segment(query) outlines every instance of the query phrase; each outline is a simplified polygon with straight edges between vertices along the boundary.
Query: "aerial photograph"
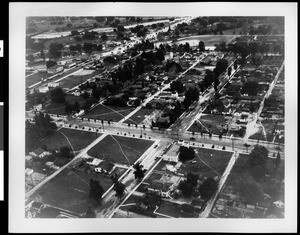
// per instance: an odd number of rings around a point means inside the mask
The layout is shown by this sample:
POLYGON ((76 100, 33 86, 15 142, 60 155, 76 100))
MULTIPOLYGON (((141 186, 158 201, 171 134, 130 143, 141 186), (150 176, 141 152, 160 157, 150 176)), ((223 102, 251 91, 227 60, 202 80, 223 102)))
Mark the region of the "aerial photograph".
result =
POLYGON ((26 49, 25 68, 21 68, 25 75, 25 134, 25 153, 20 159, 24 162, 25 182, 24 218, 213 218, 285 219, 285 16, 279 16, 143 16, 138 15, 112 16, 26 16, 26 49))

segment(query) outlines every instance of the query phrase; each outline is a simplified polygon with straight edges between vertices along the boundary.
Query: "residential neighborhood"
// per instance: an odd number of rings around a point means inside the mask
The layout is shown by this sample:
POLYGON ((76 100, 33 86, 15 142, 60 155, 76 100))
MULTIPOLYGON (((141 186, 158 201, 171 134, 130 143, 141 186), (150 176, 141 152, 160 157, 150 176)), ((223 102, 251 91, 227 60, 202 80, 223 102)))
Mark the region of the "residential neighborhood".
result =
POLYGON ((151 16, 147 17, 131 16, 27 16, 26 21, 26 66, 25 70, 26 110, 25 133, 25 218, 234 218, 247 219, 285 218, 285 50, 284 17, 278 16, 183 16, 151 16))

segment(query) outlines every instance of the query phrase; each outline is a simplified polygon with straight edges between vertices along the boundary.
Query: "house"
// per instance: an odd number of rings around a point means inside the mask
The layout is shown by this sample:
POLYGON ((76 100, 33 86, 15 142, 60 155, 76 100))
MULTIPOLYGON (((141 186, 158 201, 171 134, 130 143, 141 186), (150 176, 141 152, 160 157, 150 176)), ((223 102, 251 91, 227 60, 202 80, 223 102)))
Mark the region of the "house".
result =
POLYGON ((49 91, 49 87, 47 85, 43 85, 43 86, 38 87, 38 91, 41 93, 45 93, 49 91))
POLYGON ((95 158, 90 162, 87 163, 94 166, 98 166, 102 160, 98 159, 99 158, 95 158))
POLYGON ((158 124, 169 124, 170 123, 170 119, 168 115, 167 117, 159 117, 156 122, 158 124))
POLYGON ((63 71, 64 70, 64 66, 62 65, 53 65, 55 66, 51 66, 51 67, 47 69, 47 73, 51 74, 55 74, 63 71))
POLYGON ((45 156, 50 155, 50 152, 46 151, 43 149, 39 147, 40 148, 38 148, 31 152, 29 154, 34 157, 43 158, 45 156))
POLYGON ((42 104, 37 104, 39 105, 34 105, 33 108, 34 111, 39 111, 37 112, 41 111, 42 107, 42 104))
POLYGON ((69 61, 65 63, 64 67, 66 68, 70 68, 76 66, 76 62, 70 61, 69 61))
POLYGON ((157 209, 162 200, 161 196, 155 193, 146 193, 142 198, 142 199, 137 205, 140 209, 145 210, 149 207, 151 207, 157 209))
POLYGON ((155 180, 149 185, 148 190, 148 191, 153 192, 155 192, 163 197, 170 198, 169 193, 169 188, 172 184, 171 185, 168 183, 164 183, 160 181, 155 180))
POLYGON ((273 202, 274 205, 279 208, 284 208, 284 203, 280 200, 273 202))
POLYGON ((72 94, 75 96, 77 96, 77 97, 81 95, 81 92, 79 90, 75 90, 72 94))
POLYGON ((32 175, 34 173, 33 169, 29 168, 26 168, 25 171, 25 175, 28 176, 32 175))
POLYGON ((25 161, 27 162, 31 162, 32 160, 32 156, 28 155, 26 156, 25 157, 25 161))
POLYGON ((240 126, 239 125, 235 123, 232 123, 228 125, 228 130, 231 131, 239 131, 240 130, 240 126))
POLYGON ((97 168, 97 172, 99 172, 103 173, 108 174, 113 170, 114 166, 114 164, 108 161, 105 160, 101 162, 100 163, 96 169, 95 167, 95 171, 97 168))
POLYGON ((169 150, 167 153, 162 156, 162 159, 166 161, 175 162, 177 163, 178 162, 179 148, 181 146, 174 144, 169 150))

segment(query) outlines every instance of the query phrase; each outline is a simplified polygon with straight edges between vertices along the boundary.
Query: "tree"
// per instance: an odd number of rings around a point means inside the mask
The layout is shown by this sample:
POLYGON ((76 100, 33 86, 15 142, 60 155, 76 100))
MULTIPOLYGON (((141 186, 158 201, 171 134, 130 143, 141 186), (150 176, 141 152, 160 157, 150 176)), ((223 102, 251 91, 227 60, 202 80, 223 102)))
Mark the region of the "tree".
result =
POLYGON ((267 159, 268 158, 268 154, 269 152, 267 148, 263 146, 257 145, 255 145, 253 150, 251 152, 249 156, 248 163, 250 167, 254 167, 259 165, 264 167, 267 159))
POLYGON ((254 81, 249 81, 245 83, 242 88, 242 93, 246 93, 250 96, 256 96, 258 92, 259 87, 258 82, 254 81))
POLYGON ((50 91, 51 99, 54 103, 61 103, 65 102, 66 93, 65 93, 61 87, 58 87, 50 91))
POLYGON ((144 176, 146 171, 147 170, 143 169, 143 165, 140 164, 140 162, 138 162, 132 167, 136 170, 134 171, 135 179, 141 180, 139 179, 142 179, 144 176))
POLYGON ((179 157, 178 155, 179 161, 184 162, 190 160, 191 160, 195 157, 195 153, 194 149, 190 147, 180 146, 179 151, 179 157))
POLYGON ((194 190, 194 188, 192 184, 186 180, 182 180, 182 182, 181 180, 178 186, 178 189, 181 190, 183 196, 185 197, 189 197, 193 194, 194 190))
POLYGON ((278 169, 281 163, 281 157, 279 152, 278 150, 277 156, 274 163, 275 167, 274 166, 274 171, 275 173, 278 169))
POLYGON ((170 85, 170 89, 173 91, 177 91, 178 93, 182 93, 184 91, 184 87, 182 82, 178 80, 173 81, 170 85))
POLYGON ((200 41, 198 47, 199 47, 199 51, 202 51, 200 52, 205 51, 205 45, 203 41, 200 41))
POLYGON ((49 58, 59 58, 61 56, 61 52, 59 50, 60 47, 58 43, 51 43, 49 47, 49 58))
POLYGON ((90 187, 89 194, 89 198, 94 200, 98 203, 99 203, 104 192, 104 189, 103 188, 98 181, 94 180, 91 177, 90 182, 90 187))
POLYGON ((193 186, 194 187, 198 186, 197 185, 197 182, 199 177, 198 175, 191 173, 193 172, 188 172, 187 175, 187 181, 191 183, 193 186))
POLYGON ((239 186, 239 190, 242 196, 247 204, 255 205, 256 203, 262 199, 264 193, 262 187, 254 180, 246 176, 241 176, 239 186))
POLYGON ((113 189, 115 190, 116 196, 120 199, 124 196, 126 188, 126 186, 122 183, 118 181, 117 180, 114 184, 113 189))
POLYGON ((47 69, 55 65, 57 65, 56 61, 50 60, 49 59, 46 63, 46 65, 47 69))
POLYGON ((40 56, 43 60, 44 62, 45 60, 45 54, 43 50, 43 48, 40 52, 40 56))
POLYGON ((27 56, 27 58, 30 62, 34 62, 34 58, 35 59, 33 54, 31 54, 27 56))
POLYGON ((209 177, 201 184, 199 188, 199 192, 201 196, 201 198, 206 199, 204 200, 209 200, 214 194, 217 191, 218 187, 218 182, 211 177, 209 177))
POLYGON ((73 25, 70 23, 68 23, 67 26, 69 28, 71 28, 73 25))
POLYGON ((101 36, 101 39, 105 41, 109 38, 108 37, 104 31, 101 36))
POLYGON ((73 153, 72 155, 71 150, 68 146, 62 146, 60 149, 60 153, 62 157, 69 158, 73 157, 73 153))
POLYGON ((71 33, 72 36, 75 36, 80 35, 79 31, 77 30, 72 30, 71 33))

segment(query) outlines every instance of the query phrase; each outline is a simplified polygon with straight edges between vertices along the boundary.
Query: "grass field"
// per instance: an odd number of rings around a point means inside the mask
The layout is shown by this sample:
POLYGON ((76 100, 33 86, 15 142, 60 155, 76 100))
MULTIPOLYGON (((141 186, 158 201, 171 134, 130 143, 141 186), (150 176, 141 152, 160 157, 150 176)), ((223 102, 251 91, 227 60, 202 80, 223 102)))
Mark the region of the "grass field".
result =
POLYGON ((139 124, 145 119, 147 115, 149 115, 155 111, 152 109, 142 108, 138 111, 128 119, 124 121, 126 122, 124 123, 135 124, 139 124))
POLYGON ((192 163, 191 161, 183 163, 179 169, 178 168, 178 172, 185 174, 189 172, 199 175, 199 179, 202 179, 204 177, 210 177, 221 176, 226 168, 229 161, 232 155, 232 152, 217 150, 202 148, 195 148, 198 152, 198 157, 197 155, 194 159, 192 159, 196 161, 196 163, 192 163))
POLYGON ((77 151, 83 149, 89 145, 89 144, 102 134, 99 134, 99 132, 96 136, 96 133, 92 132, 77 130, 65 128, 62 128, 39 142, 39 146, 41 146, 46 145, 49 150, 58 150, 63 146, 70 146, 69 142, 70 142, 76 152, 77 151))
POLYGON ((109 160, 114 163, 126 164, 131 165, 153 144, 153 141, 149 140, 137 139, 128 137, 114 136, 108 135, 101 141, 91 149, 88 151, 88 155, 101 159, 109 160))
POLYGON ((113 183, 109 175, 106 175, 94 173, 86 173, 82 171, 77 171, 71 168, 65 169, 54 178, 52 179, 36 191, 30 198, 30 200, 35 200, 40 201, 47 204, 81 214, 87 211, 89 207, 93 205, 90 201, 88 196, 89 192, 89 180, 92 178, 98 181, 105 191, 110 187, 113 183))
MULTIPOLYGON (((65 102, 61 103, 55 103, 51 101, 51 102, 44 107, 43 106, 43 111, 47 113, 53 114, 66 115, 65 108, 65 102)), ((66 102, 70 103, 68 104, 73 104, 78 101, 79 105, 83 105, 85 102, 84 98, 71 95, 67 95, 66 98, 66 102)))
POLYGON ((111 120, 116 122, 119 121, 135 109, 136 108, 128 107, 124 107, 108 106, 100 104, 94 108, 90 111, 83 115, 83 117, 88 118, 103 120, 107 121, 111 120))

